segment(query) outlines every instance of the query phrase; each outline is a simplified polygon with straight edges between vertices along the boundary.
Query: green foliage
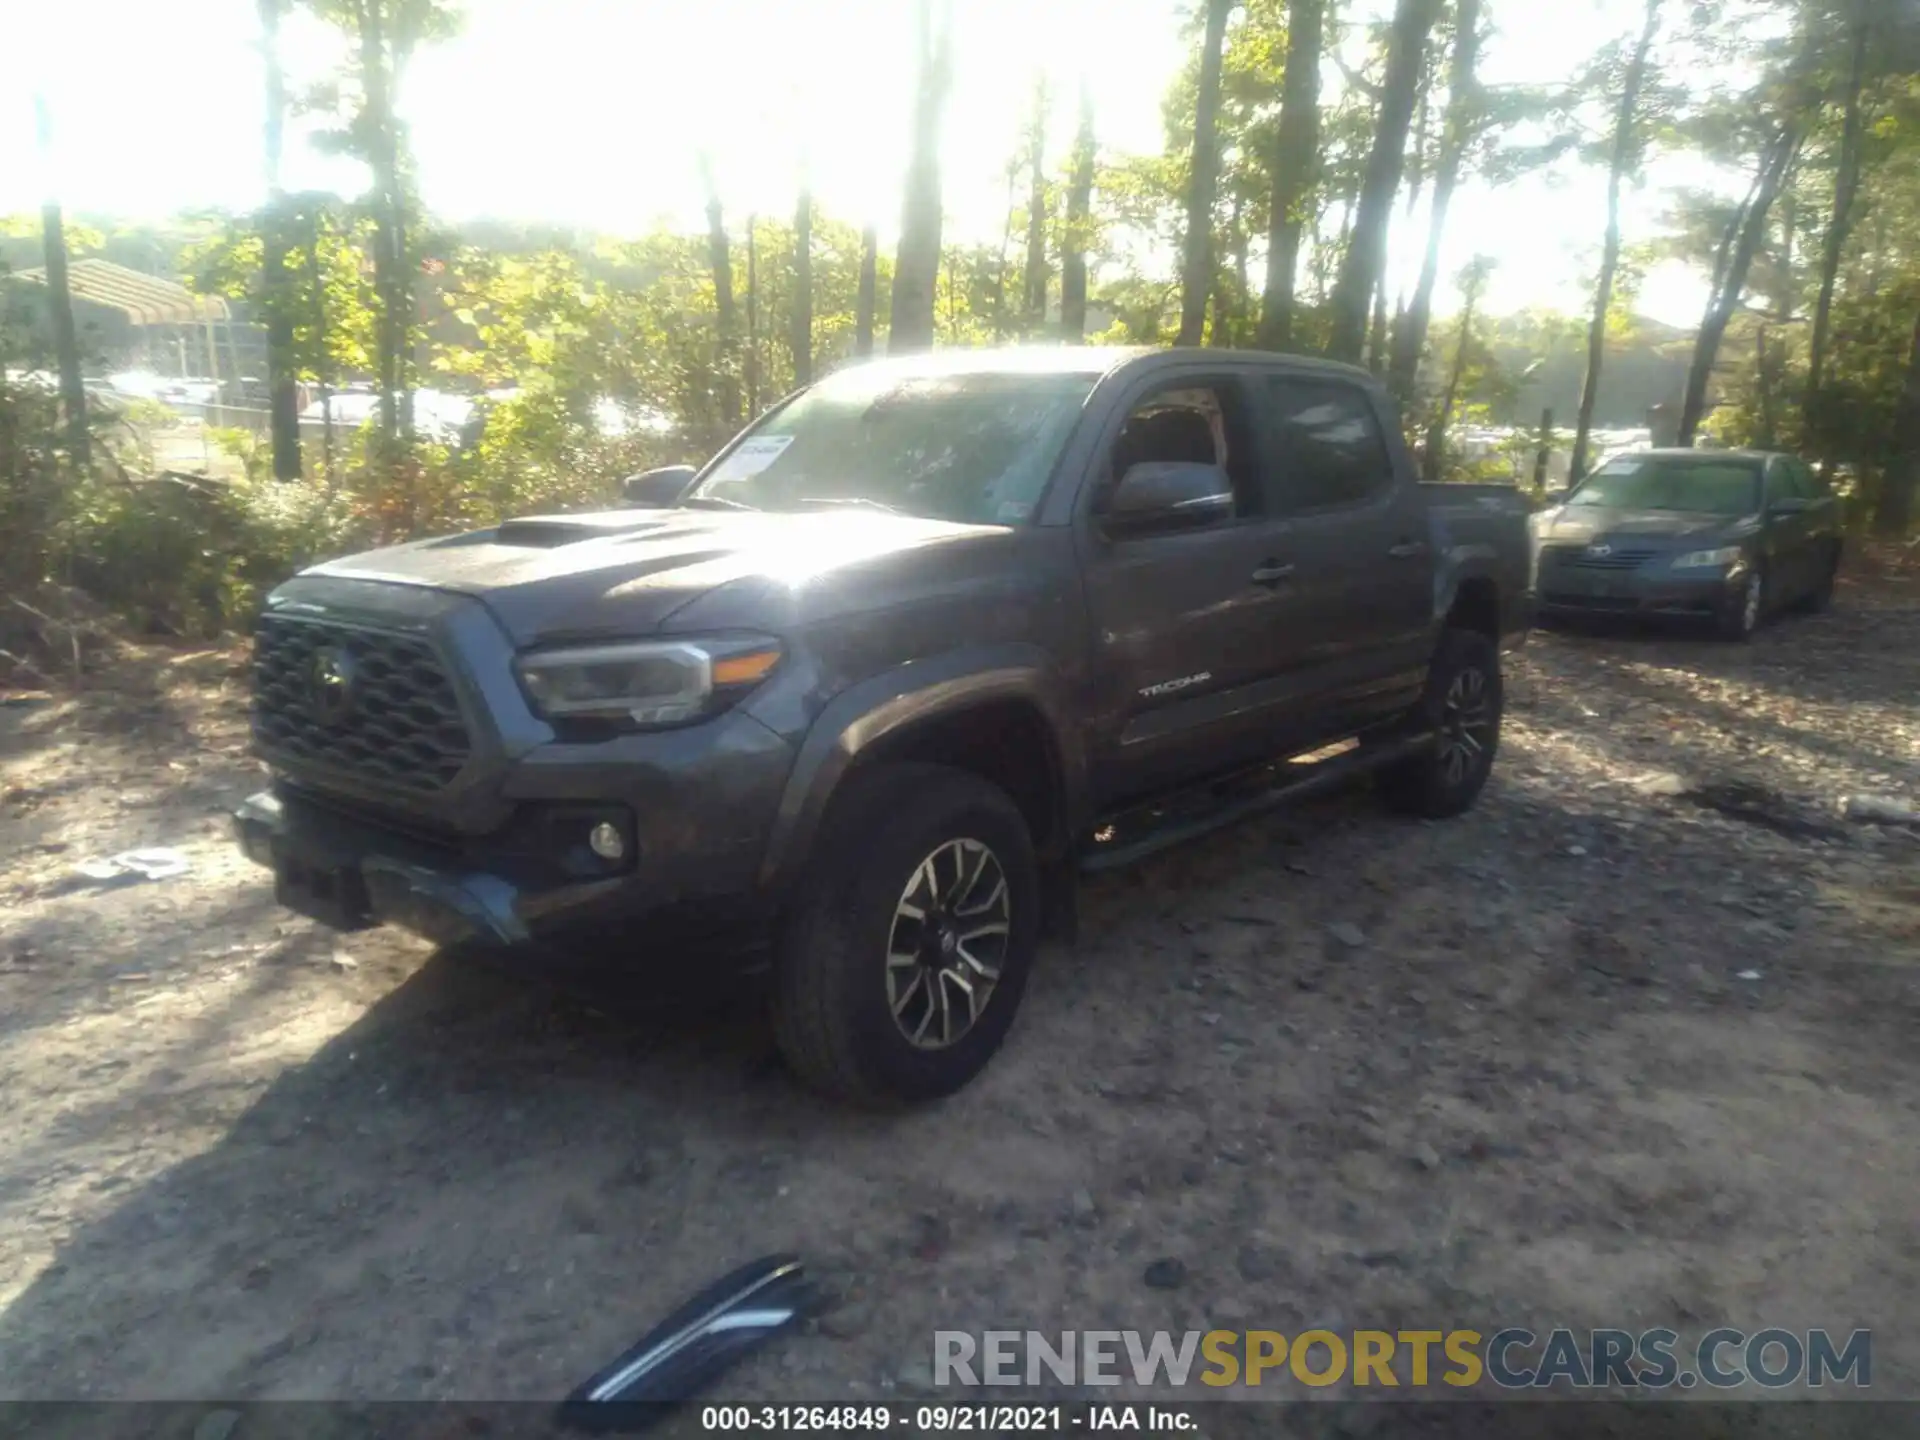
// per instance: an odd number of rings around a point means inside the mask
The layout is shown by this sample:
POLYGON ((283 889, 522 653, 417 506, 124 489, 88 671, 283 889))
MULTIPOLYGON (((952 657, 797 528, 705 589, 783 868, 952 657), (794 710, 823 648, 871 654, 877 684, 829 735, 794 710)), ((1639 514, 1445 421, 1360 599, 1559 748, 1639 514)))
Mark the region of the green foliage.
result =
MULTIPOLYGON (((285 217, 292 249, 288 257, 288 302, 294 325, 293 358, 299 379, 313 380, 365 372, 372 364, 377 305, 362 260, 372 238, 372 224, 364 218, 350 219, 322 206, 294 201, 285 217)), ((245 307, 262 307, 262 242, 258 221, 252 217, 223 217, 219 226, 184 245, 178 259, 182 281, 199 293, 238 302, 245 307)))
MULTIPOLYGON (((231 483, 157 481, 142 406, 98 407, 95 471, 76 476, 61 458, 54 393, 17 375, 45 363, 0 335, 0 585, 77 581, 145 626, 198 635, 246 625, 265 588, 317 556, 526 513, 607 503, 622 476, 655 464, 702 460, 730 437, 729 395, 751 415, 777 402, 795 383, 793 217, 728 217, 735 323, 723 344, 706 237, 666 229, 622 239, 491 221, 438 232, 419 205, 401 104, 408 58, 459 23, 446 0, 294 0, 343 33, 343 67, 296 104, 323 124, 322 147, 368 161, 376 182, 362 198, 292 195, 272 214, 194 217, 160 229, 69 216, 68 244, 228 299, 245 319, 262 316, 262 226, 284 225, 294 365, 304 380, 364 380, 380 368, 382 310, 405 295, 400 387, 429 383, 474 398, 476 418, 455 443, 378 446, 368 431, 342 438, 333 475, 290 485, 269 480, 262 442, 246 431, 211 437, 243 472, 231 483), (407 264, 375 290, 376 220, 404 222, 407 264)), ((1867 0, 1667 0, 1626 159, 1630 182, 1660 153, 1748 169, 1775 126, 1791 119, 1807 136, 1718 359, 1710 433, 1729 444, 1769 439, 1858 473, 1869 499, 1899 446, 1898 413, 1920 288, 1920 23, 1879 5, 1865 90, 1860 199, 1844 236, 1824 385, 1808 394, 1809 331, 1840 161, 1851 14, 1867 0)), ((1164 345, 1175 334, 1203 6, 1191 4, 1187 59, 1162 101, 1165 141, 1158 154, 1099 156, 1091 217, 1071 236, 1063 213, 1070 154, 1044 155, 1049 268, 1070 244, 1087 249, 1091 309, 1108 317, 1095 342, 1164 345)), ((1458 319, 1436 323, 1408 430, 1423 439, 1453 379, 1443 478, 1501 478, 1532 471, 1531 435, 1494 438, 1497 427, 1532 428, 1545 405, 1570 422, 1586 364, 1585 319, 1526 314, 1477 318, 1464 348, 1458 319)), ((1233 8, 1223 51, 1209 339, 1246 345, 1257 326, 1287 25, 1287 0, 1244 0, 1233 8)), ((1326 302, 1372 141, 1387 27, 1331 5, 1317 186, 1301 202, 1305 241, 1292 343, 1310 351, 1327 340, 1326 302)), ((1495 183, 1556 160, 1605 167, 1638 20, 1552 96, 1531 85, 1475 89, 1464 170, 1495 183)), ((1608 315, 1597 424, 1644 425, 1649 405, 1679 399, 1691 338, 1634 316, 1640 280, 1662 258, 1712 266, 1738 201, 1708 190, 1677 197, 1664 239, 1623 254, 1608 315)), ((1023 300, 1032 134, 1010 160, 1004 239, 944 247, 934 286, 934 340, 945 347, 1046 336, 1023 300)), ((859 230, 817 211, 811 222, 812 371, 821 375, 852 359, 861 250, 859 230)), ((1451 7, 1430 44, 1395 224, 1416 234, 1447 129, 1451 7)), ((0 266, 40 264, 39 216, 0 218, 0 266)), ((887 332, 893 257, 878 257, 876 332, 887 332)), ((1598 238, 1604 216, 1550 218, 1598 238)), ((1490 0, 1490 24, 1515 0, 1490 0)))
POLYGON ((268 479, 192 482, 163 478, 134 480, 100 477, 77 489, 63 536, 62 568, 70 580, 145 631, 204 637, 248 626, 267 590, 300 567, 354 545, 358 538, 348 502, 313 484, 279 484, 268 479))

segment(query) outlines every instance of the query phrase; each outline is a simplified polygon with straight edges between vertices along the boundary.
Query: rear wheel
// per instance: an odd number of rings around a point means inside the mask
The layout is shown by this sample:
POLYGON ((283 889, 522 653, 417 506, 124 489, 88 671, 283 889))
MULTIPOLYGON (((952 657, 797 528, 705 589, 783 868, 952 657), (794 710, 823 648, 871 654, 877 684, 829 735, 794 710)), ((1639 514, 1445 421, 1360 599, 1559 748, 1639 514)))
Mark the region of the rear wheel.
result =
POLYGON ((1433 748, 1381 771, 1378 788, 1393 809, 1427 818, 1449 818, 1470 809, 1489 776, 1498 745, 1503 696, 1498 647, 1491 638, 1478 632, 1452 628, 1443 632, 1429 675, 1428 686, 1421 707, 1421 719, 1437 736, 1433 748))
POLYGON ((804 1082, 837 1098, 871 1106, 925 1101, 956 1092, 982 1070, 1001 1045, 1021 999, 1040 933, 1040 883, 1031 837, 1016 805, 1001 789, 965 771, 927 764, 883 764, 850 779, 826 821, 819 847, 783 933, 775 965, 774 1015, 777 1038, 788 1063, 804 1082))

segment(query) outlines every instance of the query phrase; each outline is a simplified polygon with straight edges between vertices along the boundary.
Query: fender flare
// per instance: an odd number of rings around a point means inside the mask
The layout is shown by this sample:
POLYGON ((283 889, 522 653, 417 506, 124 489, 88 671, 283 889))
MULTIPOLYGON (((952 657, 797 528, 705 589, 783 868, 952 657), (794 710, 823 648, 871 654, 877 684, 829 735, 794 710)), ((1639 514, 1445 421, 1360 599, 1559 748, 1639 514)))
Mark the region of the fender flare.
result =
POLYGON ((1077 731, 1070 723, 1065 683, 1048 654, 1033 645, 1012 644, 961 648, 930 659, 899 665, 851 686, 829 702, 806 732, 776 811, 759 877, 762 887, 783 894, 804 865, 834 792, 860 756, 882 741, 913 726, 981 704, 1012 699, 1029 703, 1039 712, 1051 738, 1058 775, 1060 815, 1070 837, 1089 822, 1086 756, 1077 731))

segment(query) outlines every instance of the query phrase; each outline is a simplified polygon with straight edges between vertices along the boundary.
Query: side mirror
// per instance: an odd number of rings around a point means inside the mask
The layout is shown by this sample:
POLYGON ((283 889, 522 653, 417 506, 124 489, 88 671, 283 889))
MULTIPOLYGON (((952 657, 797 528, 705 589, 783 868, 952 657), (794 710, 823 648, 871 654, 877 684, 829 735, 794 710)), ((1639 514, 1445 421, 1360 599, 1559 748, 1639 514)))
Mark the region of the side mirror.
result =
POLYGON ((1222 467, 1204 463, 1147 461, 1132 465, 1120 479, 1100 517, 1105 529, 1116 535, 1133 535, 1200 528, 1231 517, 1235 505, 1232 483, 1222 467))
POLYGON ((675 508, 697 473, 695 466, 677 465, 657 468, 628 477, 621 482, 622 497, 626 505, 636 508, 675 508))

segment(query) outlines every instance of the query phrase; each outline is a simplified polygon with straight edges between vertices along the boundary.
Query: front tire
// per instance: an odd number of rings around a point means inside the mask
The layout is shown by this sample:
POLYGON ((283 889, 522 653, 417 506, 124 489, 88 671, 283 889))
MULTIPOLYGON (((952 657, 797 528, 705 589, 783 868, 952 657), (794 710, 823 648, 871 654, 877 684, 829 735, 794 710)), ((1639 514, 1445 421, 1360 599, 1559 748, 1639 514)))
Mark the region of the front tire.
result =
POLYGON ((1381 771, 1378 789, 1391 809, 1425 818, 1452 818, 1470 809, 1487 780, 1497 751, 1504 690, 1497 646, 1490 637, 1475 631, 1451 628, 1443 632, 1429 674, 1427 689, 1420 708, 1420 720, 1439 737, 1433 748, 1381 771))
POLYGON ((1020 812, 1004 791, 975 775, 938 765, 883 763, 851 777, 833 804, 797 900, 784 924, 774 972, 774 1022, 778 1044, 801 1081, 837 1099, 873 1107, 924 1102, 956 1092, 983 1070, 1006 1036, 1022 996, 1040 935, 1041 889, 1031 835, 1020 812))

